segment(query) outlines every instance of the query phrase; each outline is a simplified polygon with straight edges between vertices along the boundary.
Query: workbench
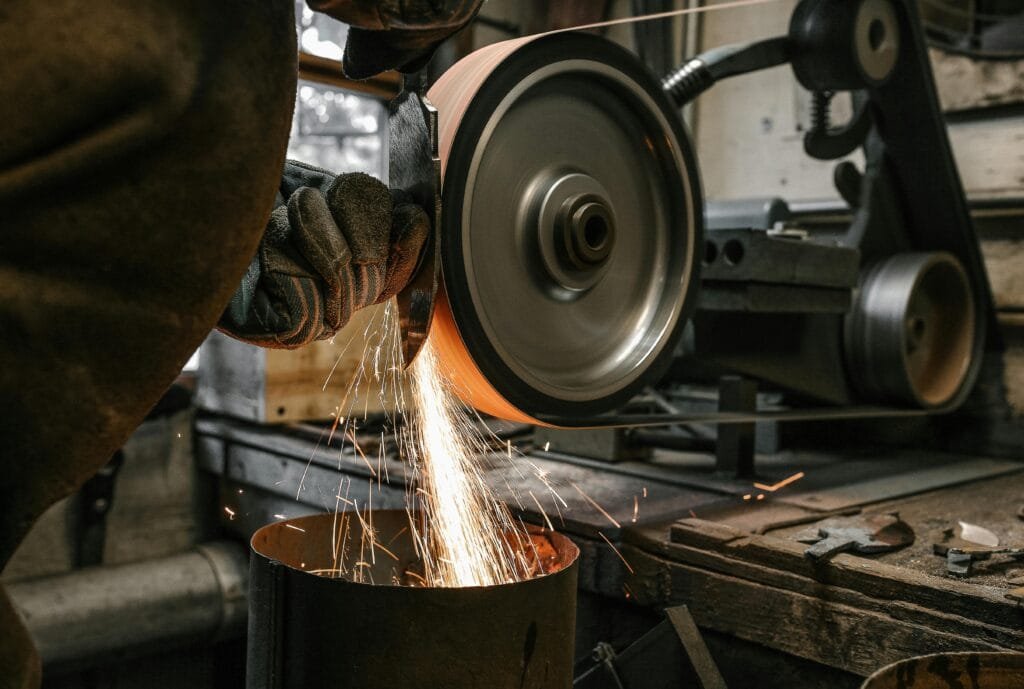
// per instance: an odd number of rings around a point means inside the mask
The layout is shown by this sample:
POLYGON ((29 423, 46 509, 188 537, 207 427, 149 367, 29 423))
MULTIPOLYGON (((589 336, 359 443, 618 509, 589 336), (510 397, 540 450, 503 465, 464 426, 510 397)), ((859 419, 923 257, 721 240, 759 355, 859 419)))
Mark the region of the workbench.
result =
MULTIPOLYGON (((762 679, 758 686, 849 687, 881 666, 911 656, 943 651, 1024 649, 1024 612, 1009 595, 1024 572, 1024 562, 996 558, 975 564, 971 577, 947 575, 946 561, 931 550, 959 520, 989 528, 1007 545, 1024 545, 1024 523, 1016 514, 1024 499, 1024 464, 1013 461, 918 450, 857 451, 849 453, 786 452, 758 457, 759 484, 769 484, 803 471, 804 477, 774 491, 758 490, 750 481, 716 476, 710 455, 658 450, 646 461, 612 463, 548 452, 533 446, 529 426, 498 425, 494 453, 483 459, 489 482, 524 520, 542 524, 549 519, 581 547, 578 657, 599 640, 622 644, 657 619, 657 608, 686 603, 722 665, 734 638, 748 649, 767 650, 806 670, 786 678, 762 679), (897 552, 871 556, 841 554, 824 563, 810 563, 793 535, 826 516, 897 512, 915 531, 915 543, 897 552), (562 499, 556 501, 543 483, 549 483, 562 499), (538 511, 533 496, 545 507, 545 516, 538 511)), ((222 524, 242 537, 272 519, 334 509, 339 489, 362 505, 384 508, 403 507, 405 486, 401 461, 387 448, 366 447, 368 462, 315 424, 272 427, 219 417, 201 417, 196 425, 199 466, 217 475, 226 512, 222 524)), ((381 439, 378 431, 369 430, 362 440, 381 439)), ((741 669, 722 667, 727 680, 741 669)))

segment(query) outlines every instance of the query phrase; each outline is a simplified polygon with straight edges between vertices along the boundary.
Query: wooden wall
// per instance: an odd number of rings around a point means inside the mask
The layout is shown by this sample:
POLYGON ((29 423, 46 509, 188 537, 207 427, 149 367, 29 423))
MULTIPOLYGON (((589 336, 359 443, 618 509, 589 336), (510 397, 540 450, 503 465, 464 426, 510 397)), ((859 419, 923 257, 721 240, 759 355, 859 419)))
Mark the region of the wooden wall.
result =
MULTIPOLYGON (((714 200, 759 196, 780 196, 794 201, 837 198, 831 183, 833 163, 810 160, 802 151, 802 136, 809 120, 809 94, 798 85, 786 66, 723 82, 702 97, 697 103, 694 131, 706 195, 714 200)), ((1024 100, 1024 62, 981 62, 933 50, 931 54, 941 101, 948 114, 949 135, 967 195, 973 200, 1024 198, 1024 111, 1017 104, 1024 100)), ((1006 396, 1015 415, 1024 414, 1024 212, 987 210, 976 212, 976 224, 1008 349, 1003 359, 1006 396)), ((795 0, 706 14, 702 19, 701 46, 705 49, 733 42, 754 40, 784 33, 795 0)), ((844 117, 840 108, 836 119, 844 117)))

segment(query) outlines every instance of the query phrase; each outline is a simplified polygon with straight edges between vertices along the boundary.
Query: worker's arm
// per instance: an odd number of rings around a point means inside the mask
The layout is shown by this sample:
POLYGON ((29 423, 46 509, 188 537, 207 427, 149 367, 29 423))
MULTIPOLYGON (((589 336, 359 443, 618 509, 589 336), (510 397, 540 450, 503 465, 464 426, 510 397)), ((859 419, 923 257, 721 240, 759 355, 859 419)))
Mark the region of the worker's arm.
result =
POLYGON ((465 26, 478 12, 483 0, 307 0, 312 9, 323 12, 351 25, 346 42, 343 64, 346 75, 354 79, 364 79, 378 73, 393 69, 408 73, 419 70, 426 65, 434 51, 442 42, 465 26))
POLYGON ((292 348, 332 336, 360 308, 385 301, 396 294, 410 279, 430 227, 424 210, 393 196, 381 182, 363 173, 333 175, 321 169, 290 161, 285 168, 278 200, 258 250, 218 325, 221 330, 241 340, 268 347, 292 348))

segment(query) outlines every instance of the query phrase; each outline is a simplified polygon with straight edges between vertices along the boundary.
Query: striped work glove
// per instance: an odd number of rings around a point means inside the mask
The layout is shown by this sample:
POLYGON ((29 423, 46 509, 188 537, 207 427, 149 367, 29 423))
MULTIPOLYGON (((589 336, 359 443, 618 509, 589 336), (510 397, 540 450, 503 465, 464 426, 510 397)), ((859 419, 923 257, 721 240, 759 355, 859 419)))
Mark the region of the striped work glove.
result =
POLYGON ((412 278, 421 250, 429 232, 429 221, 424 211, 367 174, 355 173, 336 176, 314 167, 291 161, 287 162, 277 203, 257 252, 217 327, 237 339, 266 347, 295 348, 315 340, 328 338, 343 327, 355 310, 390 299, 412 278))

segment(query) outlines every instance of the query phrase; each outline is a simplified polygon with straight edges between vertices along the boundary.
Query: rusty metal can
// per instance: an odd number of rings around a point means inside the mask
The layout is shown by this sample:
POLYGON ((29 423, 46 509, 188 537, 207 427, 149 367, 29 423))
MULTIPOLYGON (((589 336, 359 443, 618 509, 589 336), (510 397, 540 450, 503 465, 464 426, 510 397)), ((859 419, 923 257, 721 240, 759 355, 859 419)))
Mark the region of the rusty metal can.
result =
POLYGON ((944 653, 914 657, 888 665, 870 676, 863 685, 861 689, 948 689, 952 687, 971 687, 979 689, 1015 689, 1024 686, 1024 653, 1000 652, 960 652, 956 653, 944 653))
POLYGON ((446 588, 408 585, 407 571, 414 570, 418 560, 405 511, 377 511, 372 514, 374 539, 382 548, 359 551, 365 529, 356 518, 347 520, 342 537, 337 516, 324 514, 273 523, 258 530, 252 538, 247 683, 248 689, 308 689, 326 687, 342 689, 569 689, 572 683, 578 548, 563 535, 530 527, 532 536, 545 538, 555 550, 558 565, 547 573, 520 582, 482 587, 446 588), (338 566, 336 554, 347 547, 355 556, 344 569, 338 566))

